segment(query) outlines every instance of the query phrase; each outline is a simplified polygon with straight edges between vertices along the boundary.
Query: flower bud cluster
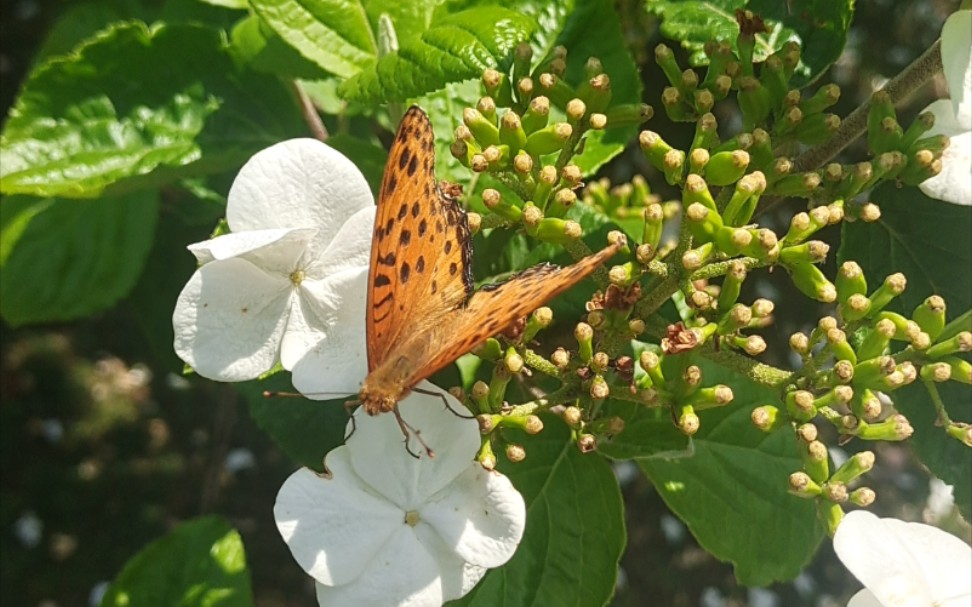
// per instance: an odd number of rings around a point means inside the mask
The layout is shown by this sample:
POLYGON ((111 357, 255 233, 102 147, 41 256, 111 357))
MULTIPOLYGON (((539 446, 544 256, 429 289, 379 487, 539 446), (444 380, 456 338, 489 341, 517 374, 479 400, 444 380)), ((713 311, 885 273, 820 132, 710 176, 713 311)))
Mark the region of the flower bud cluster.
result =
POLYGON ((581 234, 579 223, 562 218, 577 201, 576 189, 581 186, 582 170, 569 162, 586 131, 645 122, 653 114, 649 105, 611 104, 612 91, 610 78, 597 58, 590 58, 584 68, 584 79, 577 87, 566 82, 566 48, 556 47, 549 60, 531 70, 532 52, 527 43, 516 46, 511 72, 506 73, 490 68, 483 73, 482 80, 485 94, 473 108, 465 108, 450 149, 454 157, 476 173, 489 172, 508 185, 516 197, 489 188, 482 193, 485 207, 506 223, 522 225, 528 234, 538 239, 559 244, 578 239, 581 234))
POLYGON ((732 389, 725 384, 704 385, 702 371, 696 364, 692 365, 686 344, 694 338, 681 338, 681 334, 692 334, 698 339, 694 330, 674 325, 668 329, 670 337, 664 339, 661 348, 643 350, 638 361, 642 374, 634 379, 637 389, 649 395, 651 400, 670 404, 675 422, 684 434, 691 436, 699 430, 700 424, 699 412, 706 409, 728 405, 734 398, 732 389))

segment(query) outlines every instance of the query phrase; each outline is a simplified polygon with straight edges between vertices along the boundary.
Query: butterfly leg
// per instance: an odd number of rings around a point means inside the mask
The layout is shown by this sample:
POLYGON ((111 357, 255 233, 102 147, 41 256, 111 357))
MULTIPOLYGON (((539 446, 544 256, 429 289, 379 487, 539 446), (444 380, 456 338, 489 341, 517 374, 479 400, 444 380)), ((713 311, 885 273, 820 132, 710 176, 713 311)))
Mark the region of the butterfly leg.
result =
POLYGON ((414 452, 410 446, 410 438, 414 435, 425 451, 429 458, 435 458, 435 453, 421 436, 421 431, 414 428, 403 419, 397 406, 391 410, 392 411, 399 425, 402 432, 405 437, 404 442, 406 451, 415 458, 419 459, 420 455, 414 452))
POLYGON ((347 414, 349 415, 351 423, 351 429, 346 434, 344 438, 345 443, 356 431, 356 420, 353 413, 353 409, 362 403, 358 400, 352 400, 344 403, 344 407, 347 414))
POLYGON ((446 408, 457 417, 464 419, 474 419, 476 416, 469 414, 465 414, 461 413, 452 407, 445 395, 439 392, 430 391, 415 387, 416 388, 412 388, 412 392, 416 392, 424 395, 435 396, 441 399, 446 408))

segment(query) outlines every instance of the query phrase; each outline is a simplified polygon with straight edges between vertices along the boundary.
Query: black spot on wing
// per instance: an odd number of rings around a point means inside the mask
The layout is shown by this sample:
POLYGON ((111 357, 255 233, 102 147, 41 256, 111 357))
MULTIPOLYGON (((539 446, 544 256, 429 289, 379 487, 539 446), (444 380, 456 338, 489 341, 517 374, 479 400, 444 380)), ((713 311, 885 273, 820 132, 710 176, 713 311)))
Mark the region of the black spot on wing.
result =
POLYGON ((410 210, 412 218, 418 218, 421 210, 420 203, 416 200, 412 205, 410 210))
POLYGON ((406 284, 410 277, 411 271, 411 267, 407 262, 403 262, 400 268, 399 277, 401 283, 406 284))
POLYGON ((403 203, 400 207, 397 216, 399 220, 403 220, 405 217, 408 211, 408 207, 407 203, 403 203))
POLYGON ((375 287, 379 287, 390 286, 391 282, 390 278, 384 274, 376 274, 373 283, 375 287))
POLYGON ((398 159, 398 165, 400 170, 404 170, 406 166, 409 162, 410 156, 410 151, 408 147, 404 147, 401 152, 398 159))
POLYGON ((418 164, 417 157, 413 156, 412 157, 408 164, 407 172, 410 177, 414 176, 417 169, 418 164))
POLYGON ((403 229, 400 235, 400 242, 401 246, 406 246, 410 243, 411 235, 411 230, 403 229))

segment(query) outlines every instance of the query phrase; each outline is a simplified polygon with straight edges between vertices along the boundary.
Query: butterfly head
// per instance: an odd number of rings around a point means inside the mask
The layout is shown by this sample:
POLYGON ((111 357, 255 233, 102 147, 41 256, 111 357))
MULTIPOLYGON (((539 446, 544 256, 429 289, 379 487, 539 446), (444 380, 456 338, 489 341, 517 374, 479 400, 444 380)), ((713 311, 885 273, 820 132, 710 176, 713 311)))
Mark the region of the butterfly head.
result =
POLYGON ((392 411, 403 396, 400 390, 390 390, 381 386, 371 385, 366 381, 359 392, 359 400, 364 410, 367 414, 372 416, 392 411))

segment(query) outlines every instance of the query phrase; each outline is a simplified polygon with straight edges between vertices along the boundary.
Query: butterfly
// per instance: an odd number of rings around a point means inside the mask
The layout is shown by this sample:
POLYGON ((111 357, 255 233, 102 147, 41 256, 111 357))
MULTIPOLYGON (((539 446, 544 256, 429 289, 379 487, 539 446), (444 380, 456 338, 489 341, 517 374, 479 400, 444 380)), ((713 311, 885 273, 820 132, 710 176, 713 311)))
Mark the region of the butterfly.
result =
POLYGON ((523 271, 505 282, 473 291, 471 234, 466 215, 457 200, 461 187, 436 181, 433 129, 426 113, 414 105, 404 115, 389 153, 378 200, 369 269, 366 317, 368 373, 359 392, 359 401, 369 416, 393 411, 408 438, 407 427, 398 414, 396 405, 423 380, 581 280, 618 251, 614 244, 565 268, 545 263, 523 271))

